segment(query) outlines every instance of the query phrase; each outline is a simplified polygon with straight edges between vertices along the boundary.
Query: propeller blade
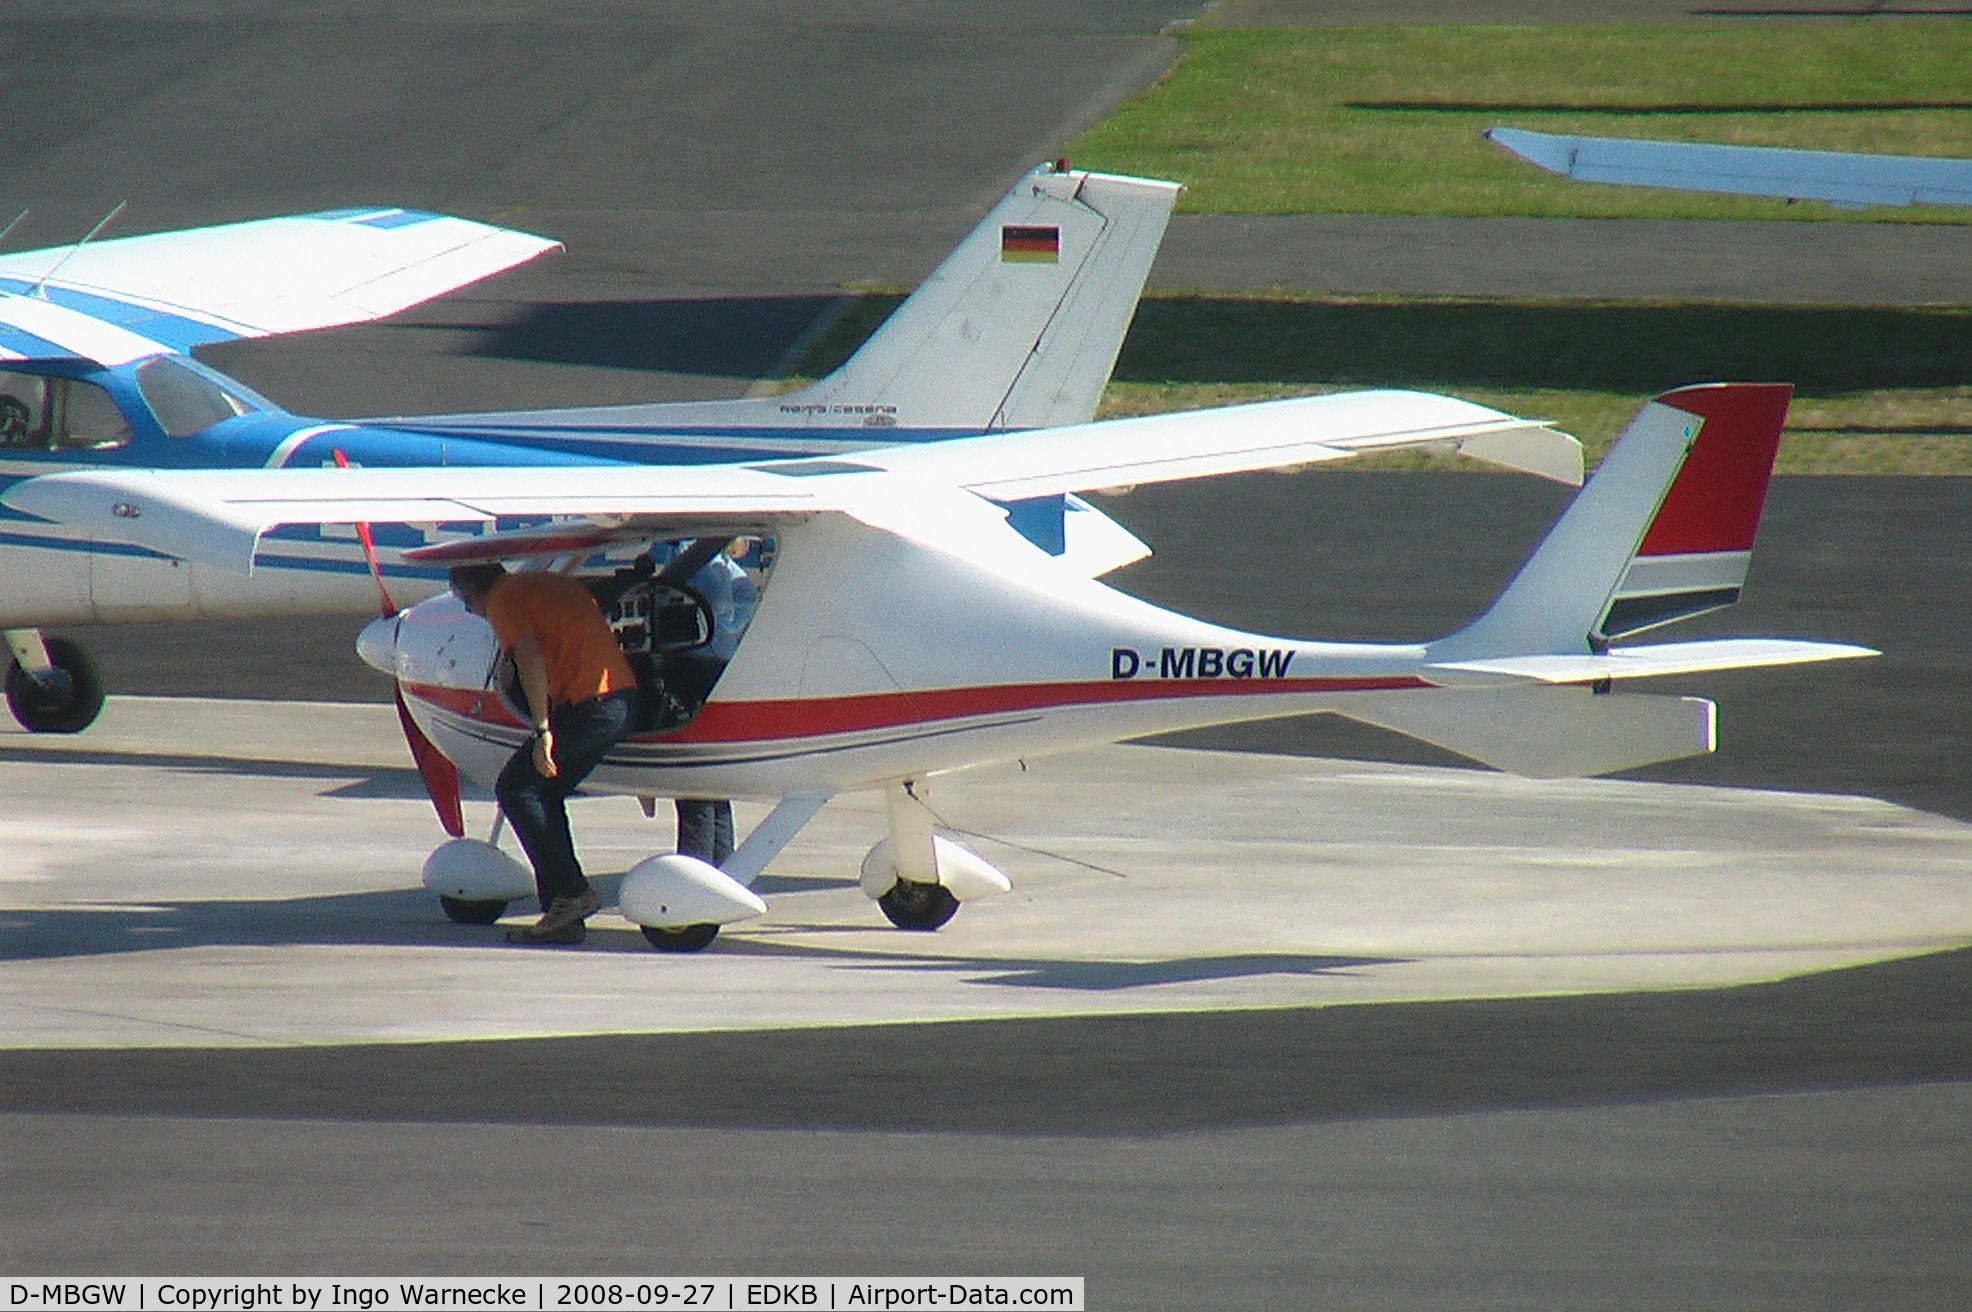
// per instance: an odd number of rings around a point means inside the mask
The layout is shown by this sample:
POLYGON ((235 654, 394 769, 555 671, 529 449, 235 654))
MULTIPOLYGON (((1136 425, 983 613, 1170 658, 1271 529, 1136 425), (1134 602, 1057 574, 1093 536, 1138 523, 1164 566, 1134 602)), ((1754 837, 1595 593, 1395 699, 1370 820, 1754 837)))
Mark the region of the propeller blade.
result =
MULTIPOLYGON (((424 733, 412 717, 400 682, 395 688, 395 702, 406 741, 432 804, 445 831, 453 838, 464 837, 460 775, 456 766, 424 733)), ((370 524, 358 521, 355 526, 370 572, 379 592, 383 616, 388 619, 400 612, 384 582, 370 524)), ((339 447, 332 452, 338 468, 347 469, 351 463, 339 447)))
POLYGON ((426 789, 444 829, 452 838, 463 837, 465 831, 462 810, 460 777, 457 768, 421 730, 411 715, 400 685, 396 694, 396 704, 407 742, 426 789))
MULTIPOLYGON (((388 590, 383 578, 371 528, 367 522, 356 522, 355 528, 371 574, 379 593, 383 616, 389 617, 398 613, 398 608, 388 590)), ((350 463, 345 453, 339 447, 332 452, 338 468, 350 469, 350 463)))

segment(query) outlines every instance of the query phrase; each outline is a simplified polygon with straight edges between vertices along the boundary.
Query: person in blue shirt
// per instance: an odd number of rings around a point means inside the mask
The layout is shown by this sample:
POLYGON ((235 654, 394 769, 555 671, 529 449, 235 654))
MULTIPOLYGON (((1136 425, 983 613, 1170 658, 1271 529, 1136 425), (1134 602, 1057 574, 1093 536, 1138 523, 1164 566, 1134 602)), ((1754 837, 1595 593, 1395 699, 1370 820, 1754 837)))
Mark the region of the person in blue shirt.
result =
MULTIPOLYGON (((690 587, 704 598, 712 613, 713 635, 707 649, 722 664, 730 660, 757 601, 758 587, 735 558, 748 544, 746 539, 736 539, 725 551, 713 557, 690 579, 690 587)), ((677 822, 677 852, 704 860, 715 867, 723 865, 734 849, 734 828, 730 800, 678 798, 674 800, 677 822)))

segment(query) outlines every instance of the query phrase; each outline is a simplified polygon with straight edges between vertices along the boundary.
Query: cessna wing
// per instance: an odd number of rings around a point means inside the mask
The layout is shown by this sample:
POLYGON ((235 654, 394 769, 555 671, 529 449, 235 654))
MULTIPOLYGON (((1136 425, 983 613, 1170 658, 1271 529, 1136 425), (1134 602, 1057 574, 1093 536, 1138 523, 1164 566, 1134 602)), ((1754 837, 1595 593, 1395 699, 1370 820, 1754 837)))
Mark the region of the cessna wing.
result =
POLYGON ((1485 137, 1540 168, 1578 181, 1827 202, 1840 208, 1921 204, 1972 206, 1972 160, 1558 135, 1495 127, 1485 137))
POLYGON ((559 248, 557 242, 464 219, 392 207, 333 211, 84 243, 80 246, 0 255, 0 359, 82 358, 107 366, 214 343, 379 319, 559 248))
POLYGON ((17 484, 0 498, 9 507, 169 555, 249 571, 261 534, 276 525, 356 522, 479 525, 514 519, 565 520, 413 550, 408 557, 426 562, 585 552, 639 536, 755 532, 785 518, 842 512, 916 540, 970 553, 1009 538, 1000 501, 1257 470, 1292 468, 1374 452, 1417 447, 1447 447, 1580 481, 1580 444, 1548 426, 1447 397, 1405 392, 1364 392, 1113 421, 919 446, 878 447, 827 459, 643 470, 584 467, 206 471, 90 471, 50 475, 17 484))

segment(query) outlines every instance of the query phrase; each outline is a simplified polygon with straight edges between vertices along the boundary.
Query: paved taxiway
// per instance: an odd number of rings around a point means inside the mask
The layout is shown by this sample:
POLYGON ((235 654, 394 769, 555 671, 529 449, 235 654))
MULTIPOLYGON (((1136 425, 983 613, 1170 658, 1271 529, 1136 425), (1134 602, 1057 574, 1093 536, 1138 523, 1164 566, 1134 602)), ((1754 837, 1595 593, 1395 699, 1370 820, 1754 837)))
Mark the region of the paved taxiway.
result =
MULTIPOLYGON (((892 931, 852 883, 863 852, 884 833, 880 798, 855 796, 836 801, 764 879, 770 915, 725 933, 716 950, 682 959, 651 951, 629 923, 605 914, 582 949, 518 953, 493 929, 452 926, 416 887, 416 863, 438 836, 414 773, 400 760, 391 708, 124 698, 86 738, 0 736, 0 847, 9 853, 0 955, 0 1026, 13 1046, 314 1044, 857 1025, 888 1022, 1196 1011, 1730 985, 1950 948, 1972 938, 1972 826, 1877 801, 1616 781, 1537 783, 1481 772, 1123 746, 949 776, 930 795, 943 820, 1016 878, 1016 894, 973 905, 937 936, 892 931)), ((671 838, 629 799, 591 799, 578 809, 584 849, 596 875, 617 874, 671 838)))
MULTIPOLYGON (((771 889, 776 917, 693 960, 657 957, 623 930, 565 956, 513 956, 437 919, 408 876, 433 829, 388 736, 352 760, 283 746, 247 770, 213 753, 280 705, 200 717, 207 741, 0 743, 9 837, 84 883, 7 881, 3 1003, 22 985, 46 1025, 99 1035, 178 1026, 179 1045, 0 1051, 0 1267, 14 1271, 941 1271, 1076 1270, 1101 1307, 1960 1307, 1972 1277, 1970 954, 1961 949, 1777 978, 1799 965, 1913 952, 1958 936, 1963 899, 1932 857, 1963 843, 1968 671, 1952 627, 1969 594, 1952 489, 1919 482, 1842 494, 1775 491, 1805 550, 1763 555, 1738 621, 1884 645, 1884 661, 1728 686, 1714 783, 1775 782, 1918 805, 1591 786, 1656 877, 1646 885, 1591 862, 1578 878, 1621 896, 1595 905, 1528 853, 1551 829, 1580 833, 1560 805, 1472 815, 1485 775, 1414 775, 1486 834, 1523 819, 1485 904, 1442 900, 1488 861, 1471 835, 1409 833, 1415 863, 1344 878, 1404 816, 1307 813, 1322 871, 1303 891, 1263 885, 1300 935, 1203 899, 1216 878, 1116 877, 1013 851, 1021 892, 971 909, 927 944, 883 930, 833 860, 771 889), (402 1042, 465 1016, 514 1015, 532 1032, 591 1028, 618 1009, 721 1006, 674 981, 740 960, 828 977, 899 1013, 897 995, 1030 1019, 466 1042, 402 1042), (1621 976, 1645 987, 1581 995, 1242 1008, 1269 989, 1303 1001, 1482 992, 1473 974, 1537 979, 1543 961, 1481 906, 1558 919, 1570 932, 1552 992, 1621 976), (243 1020, 294 1011, 288 991, 320 1000, 315 1021, 401 1041, 292 1046, 243 1020), (1698 798, 1707 837, 1689 852, 1649 820, 1665 796, 1698 798), (91 834, 24 832, 95 787, 134 790, 88 810, 91 834), (578 997, 579 1022, 533 1015, 526 971, 578 997), (1709 891, 1766 918, 1734 935, 1700 906, 1709 891), (1817 831, 1856 865, 1850 881, 1799 856, 1817 831), (1743 801, 1777 852, 1752 860, 1731 813, 1743 801), (1129 925, 1138 892, 1180 902, 1179 919, 1129 925), (1435 924, 1400 902, 1439 869, 1435 924), (1641 930, 1706 925, 1714 955, 1641 930), (184 830, 214 853, 201 869, 169 841, 184 830), (1750 886, 1701 865, 1745 857, 1750 886), (1793 570, 1781 615, 1761 610, 1793 570)), ((376 200, 485 214, 566 238, 571 252, 387 325, 235 349, 220 361, 298 409, 340 414, 734 393, 767 371, 847 281, 916 281, 1004 183, 1170 58, 1156 27, 1192 6, 1043 0, 987 8, 507 2, 466 11, 365 0, 82 0, 5 19, 0 186, 34 210, 16 245, 67 241, 125 196, 145 228, 376 200)), ((1158 285, 1486 291, 1475 270, 1568 294, 1709 289, 1812 301, 1837 274, 1855 300, 1962 299, 1951 249, 1822 228, 1775 261, 1776 229, 1609 225, 1249 224, 1180 218, 1158 285)), ((1144 520, 1160 596, 1266 626, 1363 633, 1399 614, 1418 631, 1479 601, 1555 503, 1520 485, 1470 520, 1377 478, 1310 500, 1303 480, 1244 483, 1144 520), (1321 557, 1288 597, 1227 587, 1270 543, 1226 528, 1228 505, 1281 525, 1321 557), (1360 525, 1415 526, 1422 551, 1362 552, 1360 525), (1400 610, 1374 601, 1405 560, 1400 610)), ((180 651, 198 679, 251 644, 264 668, 232 678, 281 694, 282 655, 344 650, 339 626, 206 632, 180 651)), ((1149 823, 1204 859, 1203 829, 1106 786, 1074 829, 1129 873, 1156 848, 1116 842, 1107 823, 1149 823)), ((1519 21, 1685 17, 1665 0, 1513 0, 1486 13, 1519 21)), ((1337 785, 1327 766, 1190 756, 1297 796, 1337 785)), ((1354 19, 1471 19, 1469 3, 1249 5, 1354 19)), ((664 830, 603 804, 585 828, 621 859, 664 830)), ((157 634, 127 633, 119 690, 163 686, 157 634)), ((1040 837, 1016 790, 976 827, 1040 837)), ((824 831, 852 858, 866 839, 847 803, 824 831)), ((1412 772, 1343 766, 1381 791, 1412 772)), ((1306 747, 1304 725, 1253 742, 1306 747)))
MULTIPOLYGON (((436 827, 391 742, 387 708, 128 698, 86 739, 0 738, 9 876, 0 886, 0 1025, 22 1046, 0 1054, 0 1258, 10 1270, 519 1273, 558 1270, 985 1272, 1073 1270, 1104 1305, 1135 1308, 1624 1306, 1949 1307, 1965 1286, 1972 1044, 1961 1019, 1972 1000, 1971 826, 1881 802, 1618 781, 1539 786, 1473 772, 1127 746, 945 780, 933 801, 1018 879, 1014 895, 971 906, 935 937, 888 930, 844 876, 881 820, 856 798, 834 805, 762 883, 773 910, 696 957, 662 956, 606 914, 581 948, 529 951, 447 922, 409 880, 436 827)), ((621 869, 654 840, 627 799, 583 802, 579 825, 597 871, 621 869)))

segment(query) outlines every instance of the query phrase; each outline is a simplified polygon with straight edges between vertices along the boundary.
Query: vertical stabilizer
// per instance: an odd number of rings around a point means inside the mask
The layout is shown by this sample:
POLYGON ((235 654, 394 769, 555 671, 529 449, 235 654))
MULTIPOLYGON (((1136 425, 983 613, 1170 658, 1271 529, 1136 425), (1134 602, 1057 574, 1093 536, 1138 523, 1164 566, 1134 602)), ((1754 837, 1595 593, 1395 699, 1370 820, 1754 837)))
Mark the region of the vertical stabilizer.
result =
POLYGON ((1080 423, 1093 419, 1182 186, 1167 182, 1042 167, 1025 176, 846 362, 826 377, 795 392, 730 400, 397 417, 373 422, 425 432, 498 437, 547 445, 570 442, 636 447, 695 440, 697 450, 725 449, 754 436, 748 455, 769 441, 779 455, 815 454, 845 436, 866 443, 871 429, 894 430, 901 441, 1080 423))
POLYGON ((1084 422, 1093 418, 1181 187, 1169 182, 1042 168, 1025 177, 843 366, 814 385, 781 399, 782 405, 881 406, 906 428, 1023 429, 1084 422))
POLYGON ((1643 407, 1577 497, 1491 608, 1469 627, 1430 646, 1433 662, 1509 655, 1584 653, 1603 650, 1613 639, 1732 604, 1740 595, 1791 395, 1786 384, 1708 384, 1666 392, 1643 407))

